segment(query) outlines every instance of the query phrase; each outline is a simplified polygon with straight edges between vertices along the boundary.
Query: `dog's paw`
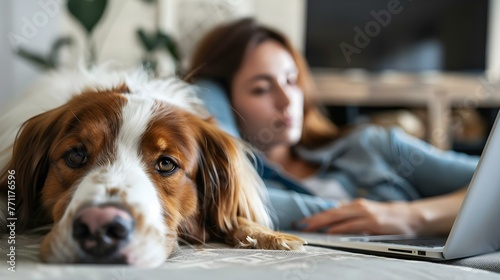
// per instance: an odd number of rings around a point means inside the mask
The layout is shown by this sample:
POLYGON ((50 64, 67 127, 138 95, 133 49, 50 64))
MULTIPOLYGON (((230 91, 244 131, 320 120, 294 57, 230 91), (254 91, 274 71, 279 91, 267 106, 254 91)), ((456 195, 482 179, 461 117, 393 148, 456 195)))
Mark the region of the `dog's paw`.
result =
POLYGON ((305 250, 303 245, 308 243, 300 237, 290 234, 275 231, 241 217, 238 217, 238 221, 239 227, 228 235, 228 240, 230 244, 234 244, 239 248, 257 249, 276 250, 305 250))
POLYGON ((238 247, 243 248, 255 249, 278 250, 298 250, 303 251, 305 250, 303 245, 307 244, 307 242, 301 238, 290 234, 281 233, 277 232, 271 233, 257 233, 250 236, 246 236, 245 240, 239 240, 238 247))

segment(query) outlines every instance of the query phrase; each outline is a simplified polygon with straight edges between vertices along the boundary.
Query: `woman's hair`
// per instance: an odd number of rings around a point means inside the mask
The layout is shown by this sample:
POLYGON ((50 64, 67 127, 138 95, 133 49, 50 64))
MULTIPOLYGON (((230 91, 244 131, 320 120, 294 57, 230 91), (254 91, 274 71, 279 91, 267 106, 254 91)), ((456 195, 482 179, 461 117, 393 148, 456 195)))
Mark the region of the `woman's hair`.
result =
POLYGON ((338 129, 332 122, 321 113, 317 106, 313 95, 314 85, 309 69, 302 55, 295 50, 288 39, 277 31, 259 24, 253 18, 246 18, 227 24, 218 26, 202 38, 193 54, 190 66, 184 78, 188 82, 192 83, 199 79, 209 79, 219 83, 223 88, 231 101, 230 90, 234 75, 239 70, 245 54, 248 50, 267 40, 274 40, 281 44, 292 56, 298 68, 298 78, 297 83, 304 95, 304 121, 301 139, 298 145, 308 148, 316 148, 332 141, 338 136, 338 129))

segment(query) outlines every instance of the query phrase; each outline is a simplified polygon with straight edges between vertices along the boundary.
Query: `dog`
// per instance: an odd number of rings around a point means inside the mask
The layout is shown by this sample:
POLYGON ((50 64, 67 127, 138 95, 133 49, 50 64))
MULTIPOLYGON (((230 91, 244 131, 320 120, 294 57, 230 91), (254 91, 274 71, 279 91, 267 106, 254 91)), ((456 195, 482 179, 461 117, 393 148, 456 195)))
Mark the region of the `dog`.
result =
POLYGON ((9 108, 0 119, 0 130, 4 133, 0 138, 0 215, 1 230, 5 230, 7 221, 15 220, 17 232, 47 224, 54 223, 40 244, 40 258, 45 263, 103 263, 126 264, 143 267, 153 267, 162 264, 178 245, 178 240, 186 240, 192 243, 218 240, 237 247, 266 249, 303 250, 304 241, 298 237, 274 231, 266 204, 265 187, 252 162, 252 151, 243 141, 233 138, 221 130, 203 108, 192 86, 174 78, 161 80, 150 79, 140 71, 131 73, 94 69, 50 73, 29 90, 26 96, 9 108))

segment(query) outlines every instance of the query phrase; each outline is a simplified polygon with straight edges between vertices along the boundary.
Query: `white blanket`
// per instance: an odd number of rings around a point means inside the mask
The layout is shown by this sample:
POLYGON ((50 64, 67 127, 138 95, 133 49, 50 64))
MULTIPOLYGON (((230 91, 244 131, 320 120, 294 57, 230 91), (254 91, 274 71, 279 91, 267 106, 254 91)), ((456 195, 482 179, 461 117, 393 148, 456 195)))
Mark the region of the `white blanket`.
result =
POLYGON ((169 260, 161 266, 155 269, 142 269, 120 265, 51 265, 40 263, 38 259, 38 252, 41 235, 16 235, 15 262, 15 273, 8 270, 10 265, 6 262, 10 249, 5 236, 0 239, 0 279, 97 279, 116 280, 165 279, 285 279, 289 280, 322 279, 363 279, 378 280, 403 279, 407 280, 420 279, 500 279, 500 275, 487 271, 472 268, 425 262, 401 260, 350 253, 334 250, 307 246, 305 252, 234 249, 222 244, 207 244, 201 248, 195 248, 188 246, 181 246, 169 260))

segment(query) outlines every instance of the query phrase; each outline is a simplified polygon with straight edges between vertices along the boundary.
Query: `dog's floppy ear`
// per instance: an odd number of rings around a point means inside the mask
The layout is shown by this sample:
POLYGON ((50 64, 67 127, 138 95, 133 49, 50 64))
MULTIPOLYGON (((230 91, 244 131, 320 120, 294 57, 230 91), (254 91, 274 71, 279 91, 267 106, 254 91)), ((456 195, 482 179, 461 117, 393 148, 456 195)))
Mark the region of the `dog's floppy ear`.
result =
POLYGON ((49 150, 57 134, 61 130, 63 121, 62 116, 64 112, 63 106, 36 116, 30 119, 23 124, 16 138, 13 149, 12 158, 0 175, 0 193, 7 195, 8 191, 8 182, 14 180, 9 180, 9 170, 15 171, 15 205, 17 221, 16 226, 16 230, 21 230, 27 227, 36 226, 38 222, 43 222, 45 213, 41 211, 41 204, 39 200, 41 193, 41 189, 45 181, 50 163, 48 158, 49 150))
POLYGON ((264 202, 264 196, 265 186, 249 159, 250 151, 243 142, 230 136, 218 128, 212 120, 204 120, 196 118, 196 138, 200 147, 199 156, 199 166, 197 180, 200 197, 202 221, 208 229, 213 229, 215 235, 219 237, 238 228, 238 217, 242 217, 260 224, 271 227, 271 221, 264 202))

